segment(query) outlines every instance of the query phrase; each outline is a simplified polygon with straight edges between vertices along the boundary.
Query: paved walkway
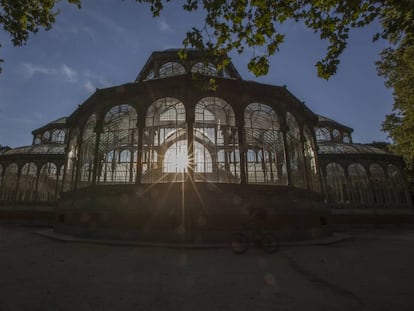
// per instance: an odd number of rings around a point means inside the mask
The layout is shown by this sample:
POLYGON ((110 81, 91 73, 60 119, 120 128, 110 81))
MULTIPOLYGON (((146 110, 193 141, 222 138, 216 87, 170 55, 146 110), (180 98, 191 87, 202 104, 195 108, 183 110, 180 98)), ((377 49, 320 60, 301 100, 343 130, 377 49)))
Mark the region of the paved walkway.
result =
MULTIPOLYGON (((189 244, 167 243, 157 243, 133 241, 121 240, 111 240, 87 238, 78 237, 55 232, 52 228, 37 230, 33 232, 44 237, 63 242, 72 243, 104 244, 105 245, 130 246, 158 247, 171 248, 191 249, 204 248, 202 249, 211 248, 228 248, 228 243, 214 244, 195 244, 193 243, 189 244)), ((323 245, 327 245, 347 240, 352 238, 351 234, 341 233, 335 233, 330 236, 322 237, 317 239, 300 241, 282 242, 279 244, 282 246, 300 246, 323 245)))
POLYGON ((78 243, 64 243, 33 234, 34 229, 10 226, 0 226, 0 310, 166 310, 238 310, 414 310, 414 239, 414 231, 371 231, 353 233, 354 239, 328 245, 296 246, 284 246, 278 254, 267 255, 258 250, 249 250, 245 255, 235 255, 228 249, 175 249, 134 246, 121 246, 78 243))

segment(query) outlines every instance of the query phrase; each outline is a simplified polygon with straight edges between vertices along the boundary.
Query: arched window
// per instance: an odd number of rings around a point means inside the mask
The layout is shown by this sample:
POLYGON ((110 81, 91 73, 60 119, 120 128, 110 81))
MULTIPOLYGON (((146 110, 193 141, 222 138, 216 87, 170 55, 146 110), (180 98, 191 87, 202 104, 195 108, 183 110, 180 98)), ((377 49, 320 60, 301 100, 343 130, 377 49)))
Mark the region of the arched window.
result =
POLYGON ((145 81, 154 79, 154 72, 152 69, 147 75, 145 79, 143 80, 145 81))
POLYGON ((346 133, 344 133, 343 136, 343 143, 351 143, 351 138, 350 134, 346 133))
POLYGON ((175 62, 168 62, 164 64, 159 68, 159 78, 163 78, 172 76, 181 75, 186 73, 186 71, 183 65, 180 64, 175 62))
POLYGON ((0 188, 0 199, 3 201, 13 201, 16 199, 16 195, 18 176, 18 168, 17 164, 13 163, 8 165, 5 169, 3 177, 2 185, 0 188))
POLYGON ((145 183, 162 182, 181 181, 186 178, 186 174, 175 174, 178 167, 180 172, 187 171, 188 158, 187 145, 186 112, 183 103, 174 98, 164 98, 156 101, 148 108, 145 123, 143 139, 142 176, 141 182, 145 183), (169 159, 164 159, 167 155, 167 150, 169 159), (184 163, 186 167, 181 167, 184 163))
POLYGON ((89 186, 92 182, 94 162, 95 155, 96 141, 96 135, 95 131, 96 123, 96 118, 95 113, 89 117, 87 122, 84 127, 83 132, 81 146, 79 156, 80 156, 79 165, 80 172, 77 187, 80 188, 89 186))
POLYGON ((210 63, 206 64, 202 63, 203 62, 198 62, 192 66, 191 71, 193 73, 197 73, 205 75, 216 76, 218 76, 218 72, 216 66, 210 63))
POLYGON ((391 202, 395 205, 405 205, 407 204, 406 195, 404 187, 404 183, 403 178, 400 171, 398 167, 392 164, 389 164, 387 168, 388 180, 391 202))
POLYGON ((386 180, 383 168, 380 165, 376 163, 372 163, 369 168, 370 172, 370 177, 372 192, 373 203, 377 205, 381 205, 387 202, 386 180))
POLYGON ((220 98, 214 97, 206 97, 199 101, 196 106, 195 113, 194 136, 194 142, 195 180, 199 181, 232 183, 238 183, 240 180, 240 165, 239 158, 231 157, 238 149, 238 133, 235 124, 235 116, 232 108, 227 102, 220 98))
POLYGON ((340 130, 334 129, 333 128, 332 134, 333 140, 336 142, 342 142, 342 134, 338 131, 340 130))
POLYGON ((299 127, 295 118, 291 113, 287 112, 286 117, 286 122, 288 130, 286 134, 287 141, 288 155, 288 161, 290 169, 292 184, 297 187, 306 188, 306 182, 304 172, 304 161, 302 144, 301 139, 300 131, 299 127))
POLYGON ((309 186, 310 189, 317 192, 320 192, 320 181, 318 172, 318 168, 316 162, 316 148, 315 144, 314 139, 310 130, 306 125, 303 130, 304 140, 304 155, 306 163, 306 170, 308 178, 309 186))
POLYGON ((42 142, 44 143, 48 143, 50 139, 50 133, 51 132, 47 131, 43 133, 42 138, 42 142))
POLYGON ((283 141, 283 136, 280 130, 280 124, 278 115, 270 106, 259 103, 252 103, 245 108, 244 117, 244 131, 246 147, 246 170, 248 183, 258 183, 283 185, 287 184, 287 175, 285 157, 285 151, 283 141))
POLYGON ((53 202, 57 199, 56 195, 58 190, 58 173, 57 169, 56 164, 50 162, 46 162, 41 168, 38 180, 37 195, 38 200, 48 202, 53 202))
POLYGON ((34 144, 36 145, 41 143, 42 142, 41 137, 38 133, 34 138, 34 144))
MULTIPOLYGON (((136 152, 138 145, 137 113, 135 109, 129 105, 119 105, 110 109, 106 114, 104 119, 102 132, 100 138, 98 156, 99 164, 97 170, 97 182, 102 183, 135 183, 136 178, 137 154, 136 152)), ((87 166, 84 170, 88 170, 87 166)))
POLYGON ((235 126, 235 116, 232 108, 227 102, 220 98, 216 97, 206 97, 199 101, 196 106, 195 115, 195 122, 203 124, 218 124, 228 126, 235 126))
POLYGON ((35 200, 36 187, 37 171, 37 165, 32 162, 27 163, 22 167, 19 179, 17 197, 17 201, 31 201, 35 200))
POLYGON ((155 102, 148 108, 145 123, 145 127, 153 127, 157 126, 170 125, 179 126, 185 124, 185 108, 182 102, 174 98, 167 97, 167 98, 160 99, 155 102))
POLYGON ((328 202, 336 204, 340 204, 347 203, 348 201, 347 187, 347 183, 345 175, 344 170, 340 164, 334 162, 330 163, 326 167, 326 177, 325 181, 326 189, 326 194, 328 202))
POLYGON ((369 191, 368 186, 368 180, 365 168, 359 163, 353 163, 348 166, 348 175, 351 195, 352 203, 357 204, 365 204, 369 203, 369 199, 368 195, 369 191))
POLYGON ((67 191, 74 190, 75 186, 75 181, 77 168, 78 148, 78 143, 79 129, 75 127, 70 135, 70 138, 68 147, 68 151, 66 157, 66 170, 65 179, 63 182, 63 191, 67 191))
POLYGON ((65 131, 62 129, 57 129, 53 131, 52 135, 51 142, 56 143, 63 144, 65 141, 65 131))
POLYGON ((331 139, 330 133, 329 129, 325 128, 316 128, 315 131, 317 142, 328 141, 332 140, 331 139))

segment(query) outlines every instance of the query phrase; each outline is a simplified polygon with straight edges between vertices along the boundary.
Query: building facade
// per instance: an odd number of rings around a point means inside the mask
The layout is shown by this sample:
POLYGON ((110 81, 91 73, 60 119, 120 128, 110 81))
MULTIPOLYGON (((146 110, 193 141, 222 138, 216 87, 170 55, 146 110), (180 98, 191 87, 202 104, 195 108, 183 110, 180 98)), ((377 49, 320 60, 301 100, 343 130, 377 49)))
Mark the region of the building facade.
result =
POLYGON ((248 219, 252 209, 260 208, 266 211, 267 226, 278 230, 289 239, 318 236, 324 233, 324 227, 335 210, 411 210, 411 201, 403 175, 403 160, 372 146, 352 143, 352 129, 315 114, 285 88, 243 80, 231 63, 225 71, 218 71, 213 60, 205 60, 198 51, 189 50, 187 60, 180 60, 175 49, 153 53, 134 82, 95 91, 70 117, 55 121, 33 132, 33 146, 4 150, 0 156, 0 200, 3 205, 57 203, 55 229, 62 232, 97 237, 114 237, 146 240, 199 242, 221 240, 230 230, 235 230, 248 219), (210 79, 214 77, 214 89, 210 79))

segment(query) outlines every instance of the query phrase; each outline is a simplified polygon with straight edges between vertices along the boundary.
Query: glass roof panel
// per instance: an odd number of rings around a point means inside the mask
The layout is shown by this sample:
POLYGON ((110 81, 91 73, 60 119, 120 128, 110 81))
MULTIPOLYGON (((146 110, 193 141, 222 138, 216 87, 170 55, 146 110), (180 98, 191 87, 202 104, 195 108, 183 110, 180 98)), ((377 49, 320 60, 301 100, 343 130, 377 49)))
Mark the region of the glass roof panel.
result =
POLYGON ((377 154, 389 154, 383 150, 370 145, 360 144, 352 144, 332 143, 321 143, 317 146, 319 147, 318 153, 321 154, 377 154))
POLYGON ((6 155, 23 154, 64 154, 65 152, 65 145, 59 144, 42 144, 40 145, 34 145, 19 147, 9 150, 5 153, 6 155))

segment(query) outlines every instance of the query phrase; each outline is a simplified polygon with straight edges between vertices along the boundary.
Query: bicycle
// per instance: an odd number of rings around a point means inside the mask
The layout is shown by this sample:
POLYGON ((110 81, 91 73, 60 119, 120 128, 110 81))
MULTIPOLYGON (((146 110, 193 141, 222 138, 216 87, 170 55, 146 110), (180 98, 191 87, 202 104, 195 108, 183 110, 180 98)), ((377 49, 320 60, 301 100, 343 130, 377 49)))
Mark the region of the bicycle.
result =
POLYGON ((252 245, 263 249, 264 252, 269 253, 274 253, 278 251, 279 247, 279 241, 277 237, 273 233, 255 229, 251 229, 245 225, 240 232, 236 232, 231 235, 230 242, 230 246, 232 250, 235 254, 242 254, 246 252, 249 248, 252 245))

